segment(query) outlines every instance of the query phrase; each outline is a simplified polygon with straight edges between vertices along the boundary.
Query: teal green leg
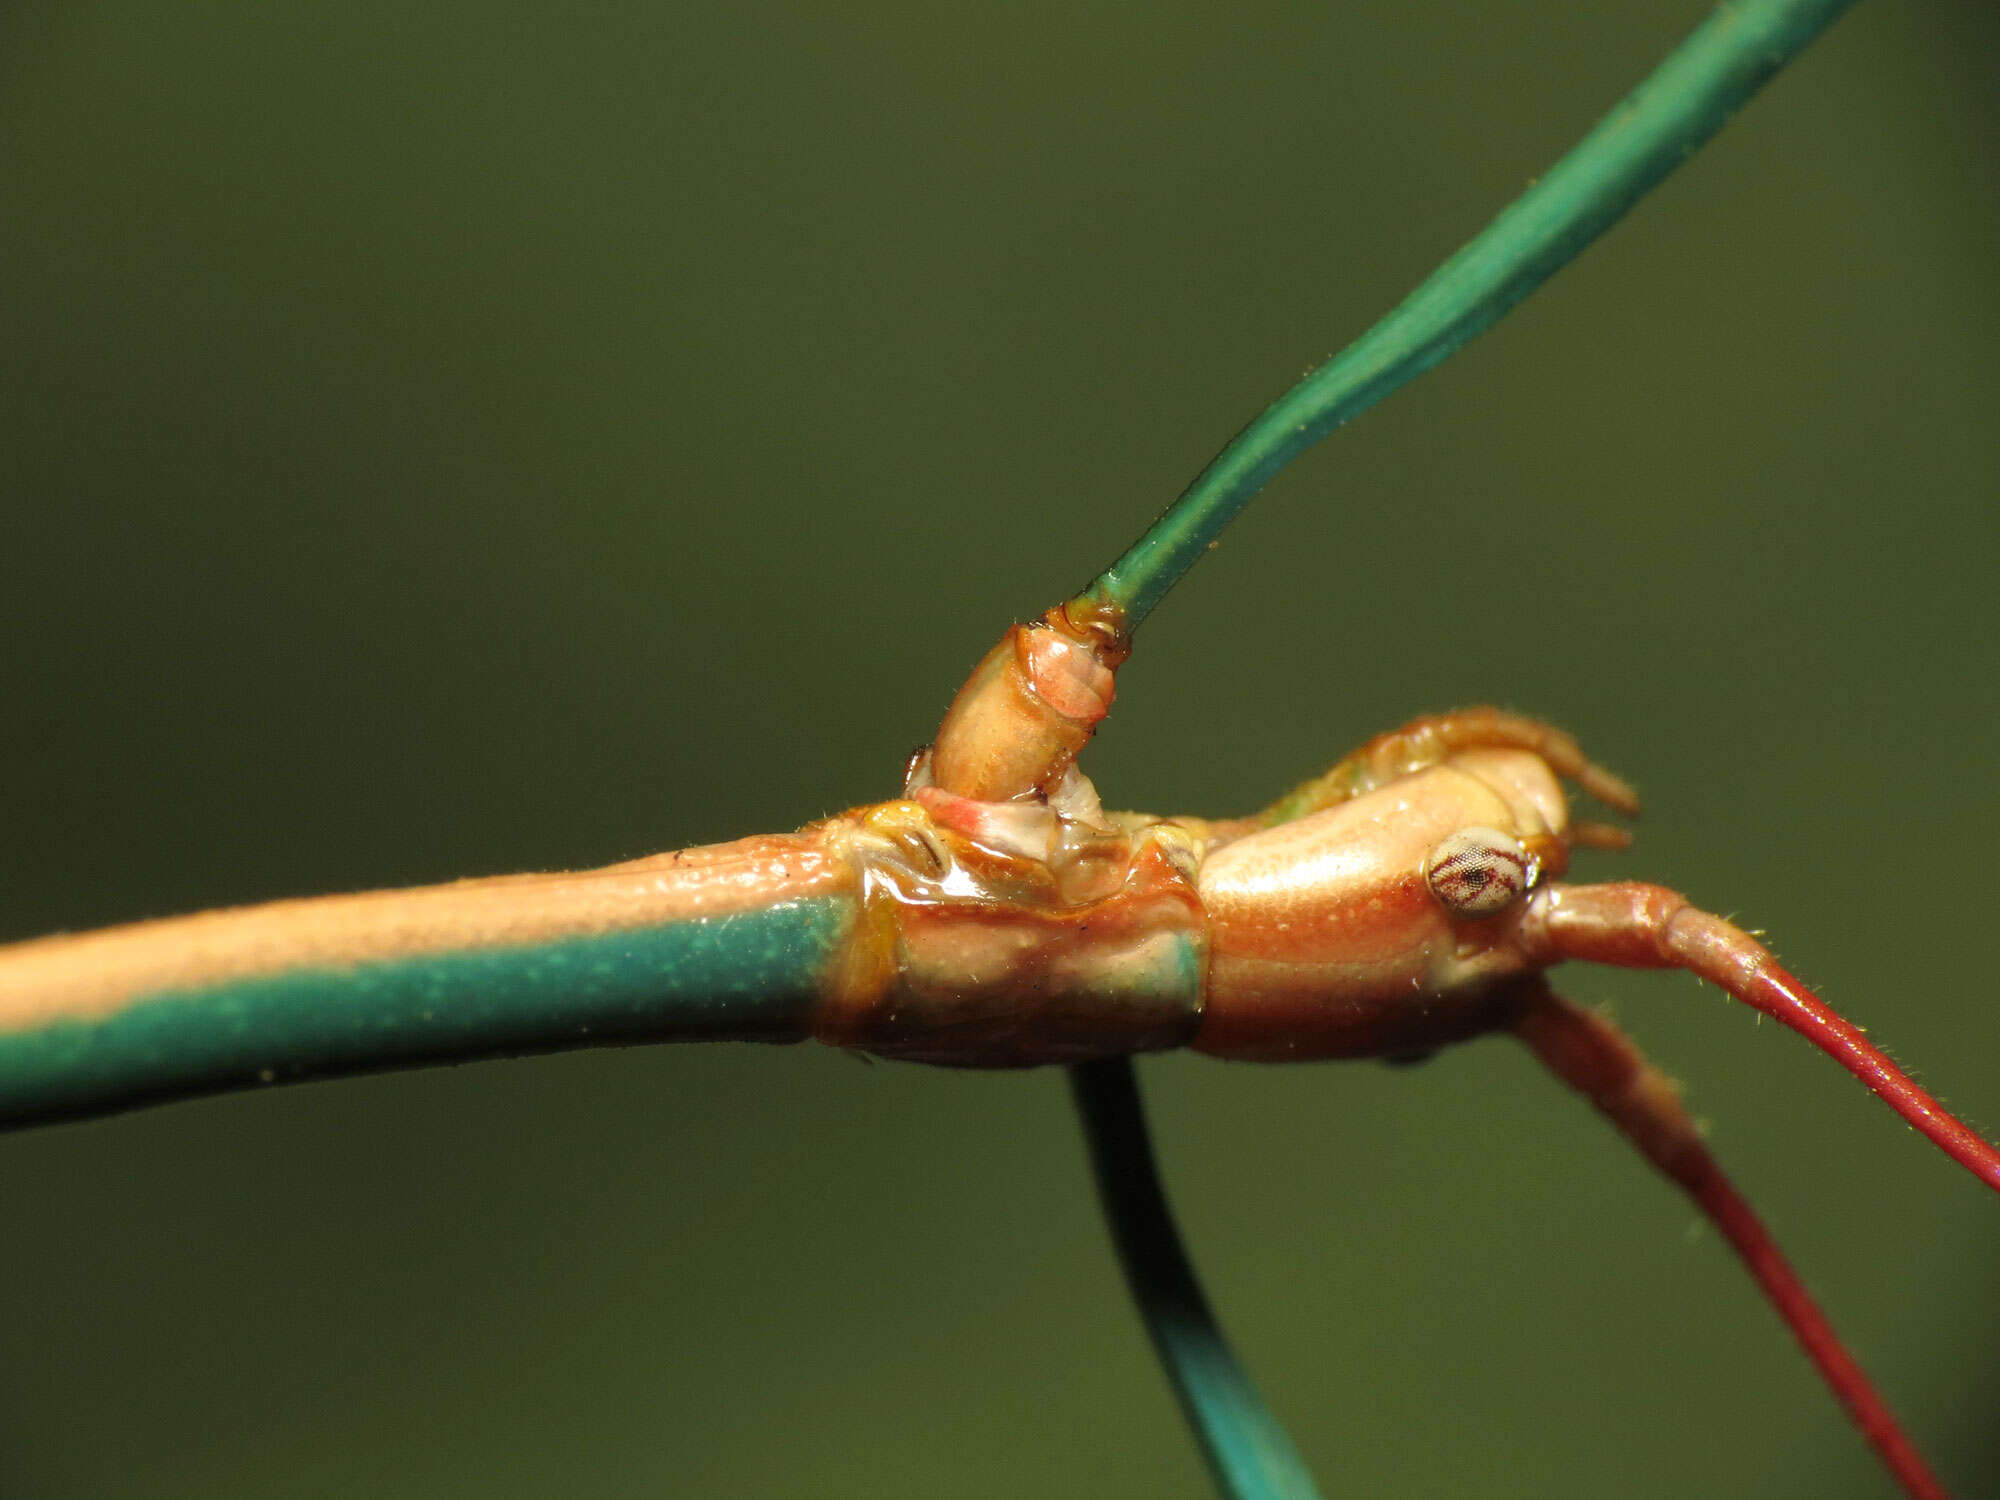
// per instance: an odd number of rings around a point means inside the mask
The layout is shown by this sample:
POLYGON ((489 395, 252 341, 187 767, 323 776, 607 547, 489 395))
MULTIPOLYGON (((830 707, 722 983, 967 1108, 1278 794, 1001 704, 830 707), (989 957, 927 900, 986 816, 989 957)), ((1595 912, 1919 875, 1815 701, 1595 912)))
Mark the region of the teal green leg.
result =
MULTIPOLYGON (((1127 630, 1135 629, 1269 479, 1307 448, 1441 361, 1490 326, 1584 249, 1723 126, 1729 117, 1849 7, 1853 0, 1727 0, 1575 147, 1397 307, 1339 354, 1313 370, 1237 435, 1133 547, 1094 583, 1087 596, 1120 610, 1127 630)), ((1285 140, 1273 146, 1274 157, 1326 146, 1285 140)))
POLYGON ((1084 1126, 1095 1179, 1124 1272, 1150 1336, 1222 1495, 1228 1500, 1318 1500, 1318 1492, 1302 1459, 1242 1368, 1215 1319, 1184 1248, 1160 1182, 1131 1060, 1117 1057, 1072 1068, 1069 1079, 1084 1126))

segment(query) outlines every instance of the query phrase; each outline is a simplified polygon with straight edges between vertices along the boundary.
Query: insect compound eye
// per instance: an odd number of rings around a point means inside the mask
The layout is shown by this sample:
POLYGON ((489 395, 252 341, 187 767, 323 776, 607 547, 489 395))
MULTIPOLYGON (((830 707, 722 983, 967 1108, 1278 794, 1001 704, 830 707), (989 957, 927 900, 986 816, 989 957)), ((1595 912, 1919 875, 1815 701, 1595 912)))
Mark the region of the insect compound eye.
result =
POLYGON ((1453 916, 1465 918, 1488 917, 1502 911, 1525 896, 1540 876, 1539 864, 1513 836, 1489 827, 1469 827, 1450 834, 1433 849, 1424 872, 1432 894, 1453 916))

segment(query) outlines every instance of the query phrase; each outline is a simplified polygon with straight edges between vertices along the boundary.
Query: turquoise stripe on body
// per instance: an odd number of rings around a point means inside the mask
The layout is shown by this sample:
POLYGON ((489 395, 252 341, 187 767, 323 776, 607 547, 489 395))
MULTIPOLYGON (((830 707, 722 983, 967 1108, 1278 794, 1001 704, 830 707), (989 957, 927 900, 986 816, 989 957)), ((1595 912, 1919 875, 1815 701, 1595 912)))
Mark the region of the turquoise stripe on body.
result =
POLYGON ((433 1062, 639 1041, 746 1040, 789 1043, 809 1036, 820 976, 851 924, 854 903, 845 897, 815 897, 730 915, 513 948, 440 953, 334 970, 296 970, 193 990, 165 991, 136 999, 98 1020, 69 1020, 0 1036, 0 1125, 71 1119, 194 1095, 433 1062))

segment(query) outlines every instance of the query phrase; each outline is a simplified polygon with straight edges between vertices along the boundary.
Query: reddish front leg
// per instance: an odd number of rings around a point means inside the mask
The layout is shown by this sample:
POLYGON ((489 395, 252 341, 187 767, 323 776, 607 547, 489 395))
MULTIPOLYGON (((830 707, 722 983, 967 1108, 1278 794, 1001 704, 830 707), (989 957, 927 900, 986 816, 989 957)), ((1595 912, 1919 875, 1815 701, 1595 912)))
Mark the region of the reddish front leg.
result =
POLYGON ((1728 1241, 1858 1427, 1908 1494, 1918 1500, 1945 1500, 1947 1492, 1917 1452, 1756 1215, 1724 1173, 1681 1106, 1675 1086, 1610 1021, 1568 1003, 1538 979, 1531 982, 1527 1002, 1514 1025, 1515 1032, 1551 1071, 1586 1097, 1665 1175, 1682 1187, 1728 1241))
MULTIPOLYGON (((1211 936, 1209 982, 1195 1047, 1221 1056, 1260 1061, 1410 1055, 1487 1030, 1513 1029, 1550 1067, 1592 1101, 1718 1225, 1904 1489, 1919 1500, 1944 1494, 1685 1117, 1670 1085, 1609 1025, 1547 992, 1540 971, 1568 958, 1632 967, 1682 967, 1807 1036, 1985 1183, 2000 1188, 2000 1152, 1969 1130, 1738 928, 1660 887, 1635 883, 1572 887, 1558 883, 1577 835, 1559 784, 1587 767, 1566 737, 1506 715, 1473 711, 1422 722, 1384 738, 1211 848, 1196 877, 1211 936)), ((1629 803, 1623 784, 1598 772, 1591 781, 1629 803)))
POLYGON ((2000 1189, 2000 1151, 1965 1126, 1867 1039, 1860 1029, 1830 1009, 1745 932, 1719 917, 1696 908, 1677 892, 1649 884, 1626 882, 1591 886, 1551 886, 1529 902, 1517 939, 1520 950, 1540 967, 1571 958, 1628 967, 1682 967, 1797 1032, 1825 1051, 1956 1161, 1993 1188, 2000 1189))

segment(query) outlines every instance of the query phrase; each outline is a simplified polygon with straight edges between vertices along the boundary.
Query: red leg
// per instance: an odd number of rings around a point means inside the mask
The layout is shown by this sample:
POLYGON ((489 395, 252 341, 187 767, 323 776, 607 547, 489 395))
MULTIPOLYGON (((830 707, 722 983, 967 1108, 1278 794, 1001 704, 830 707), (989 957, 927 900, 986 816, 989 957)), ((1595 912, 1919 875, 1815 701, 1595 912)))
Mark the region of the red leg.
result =
POLYGON ((1656 885, 1625 882, 1600 885, 1547 887, 1533 899, 1523 921, 1524 956, 1541 966, 1571 958, 1626 967, 1680 967, 1720 987, 1731 995, 1801 1034, 1836 1060, 1942 1150, 1990 1186, 2000 1191, 2000 1151, 1966 1126, 1868 1040, 1860 1029, 1830 1009, 1748 934, 1719 917, 1693 907, 1678 893, 1656 885))
POLYGON ((1877 1392, 1843 1345, 1755 1214, 1726 1177, 1683 1110, 1673 1083, 1607 1020, 1574 1006, 1538 983, 1516 1025, 1517 1034, 1551 1070, 1590 1100, 1659 1170, 1682 1187, 1729 1242, 1830 1387, 1912 1500, 1946 1500, 1947 1493, 1920 1457, 1877 1392))

